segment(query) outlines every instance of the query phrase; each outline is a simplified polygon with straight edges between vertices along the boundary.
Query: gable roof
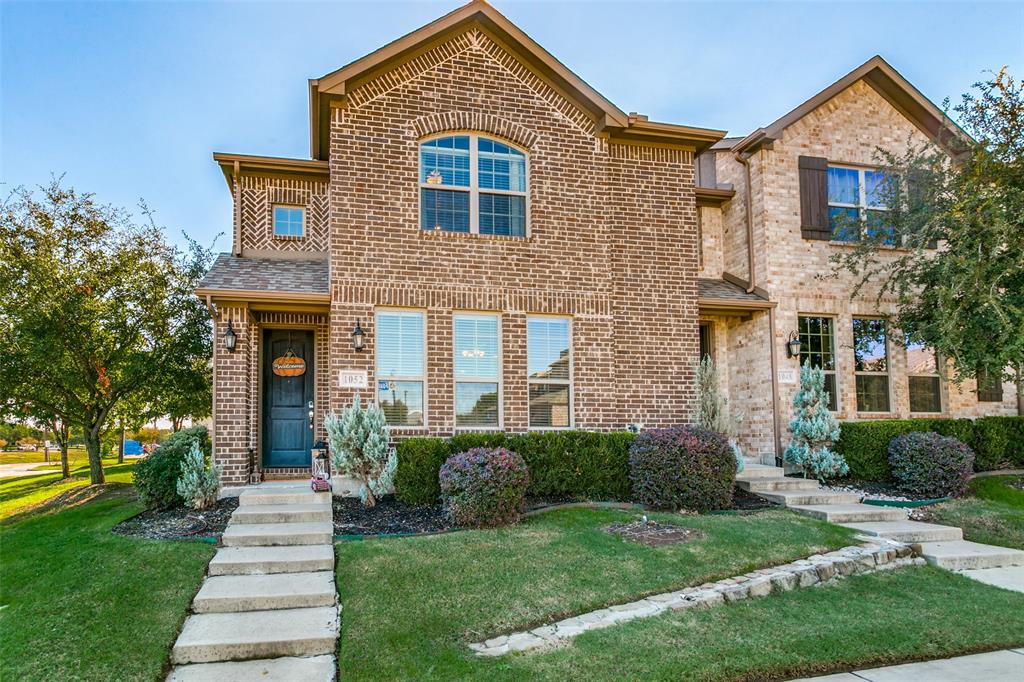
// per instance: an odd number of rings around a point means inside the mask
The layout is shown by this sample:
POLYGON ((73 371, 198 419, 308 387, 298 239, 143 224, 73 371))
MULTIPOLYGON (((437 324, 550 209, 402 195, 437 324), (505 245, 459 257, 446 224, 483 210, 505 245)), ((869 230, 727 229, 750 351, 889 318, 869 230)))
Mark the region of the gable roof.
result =
POLYGON ((347 94, 360 85, 435 47, 449 38, 475 25, 499 45, 548 82, 551 86, 594 118, 596 129, 628 139, 658 143, 673 142, 693 147, 698 153, 725 135, 723 131, 652 122, 641 116, 628 115, 608 100, 484 0, 471 0, 467 4, 351 63, 320 78, 309 80, 310 112, 311 158, 326 159, 331 102, 343 102, 347 94))
POLYGON ((859 81, 865 82, 931 139, 951 149, 956 149, 969 139, 966 133, 940 109, 929 100, 880 56, 876 55, 826 88, 770 124, 756 130, 731 146, 732 152, 754 151, 764 144, 780 139, 785 129, 859 81))

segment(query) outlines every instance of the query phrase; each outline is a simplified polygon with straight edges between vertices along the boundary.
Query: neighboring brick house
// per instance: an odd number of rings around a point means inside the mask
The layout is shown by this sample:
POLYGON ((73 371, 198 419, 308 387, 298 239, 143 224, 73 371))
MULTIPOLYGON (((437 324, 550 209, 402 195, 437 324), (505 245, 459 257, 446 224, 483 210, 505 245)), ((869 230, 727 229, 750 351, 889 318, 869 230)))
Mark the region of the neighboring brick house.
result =
POLYGON ((837 418, 845 420, 923 416, 968 417, 1018 413, 1017 387, 1010 383, 984 386, 980 393, 973 379, 957 385, 940 376, 934 354, 922 347, 906 348, 896 329, 888 328, 881 319, 894 311, 894 302, 868 287, 851 300, 856 276, 838 271, 828 258, 851 247, 850 221, 884 215, 884 208, 872 202, 872 184, 878 181, 879 148, 898 153, 909 144, 952 139, 962 134, 941 112, 878 55, 781 118, 743 138, 724 138, 698 159, 698 184, 735 194, 700 208, 702 237, 701 278, 724 278, 772 302, 774 309, 745 316, 701 313, 702 339, 725 370, 725 382, 734 408, 745 417, 740 436, 747 452, 779 452, 784 442, 801 361, 807 360, 824 367, 837 418), (792 336, 802 341, 799 357, 790 357, 785 345, 792 336))
MULTIPOLYGON (((655 122, 619 110, 486 3, 475 1, 349 65, 310 83, 311 160, 215 153, 234 198, 233 252, 221 255, 197 290, 215 317, 213 452, 229 486, 268 476, 308 475, 310 447, 324 438, 323 415, 351 403, 355 395, 381 404, 396 436, 451 434, 460 430, 621 429, 631 424, 662 426, 689 421, 695 400, 694 367, 703 345, 726 370, 722 382, 744 417, 740 438, 749 455, 774 456, 792 386, 777 382, 778 370, 797 366, 779 355, 800 314, 836 315, 840 417, 856 418, 852 361, 840 350, 850 332, 850 315, 884 313, 849 301, 840 286, 822 288, 807 277, 826 268, 828 242, 801 239, 797 157, 805 154, 868 165, 875 144, 904 139, 913 126, 860 78, 779 129, 771 150, 761 139, 723 140, 724 132, 655 122), (736 150, 750 159, 754 277, 748 272, 743 173, 736 150)), ((906 379, 897 352, 890 355, 891 414, 905 414, 906 379)), ((951 387, 942 386, 942 412, 957 415, 985 410, 951 387)), ((1005 390, 999 411, 1012 409, 1012 390, 1005 390)))

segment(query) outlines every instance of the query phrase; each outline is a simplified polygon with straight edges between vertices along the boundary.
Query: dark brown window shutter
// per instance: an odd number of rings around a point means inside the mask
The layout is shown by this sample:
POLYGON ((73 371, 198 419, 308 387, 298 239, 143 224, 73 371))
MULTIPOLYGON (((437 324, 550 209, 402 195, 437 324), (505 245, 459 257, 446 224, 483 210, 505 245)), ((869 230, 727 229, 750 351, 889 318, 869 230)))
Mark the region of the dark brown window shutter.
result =
POLYGON ((828 214, 827 158, 800 156, 798 160, 801 216, 801 230, 803 239, 830 240, 831 236, 828 214))

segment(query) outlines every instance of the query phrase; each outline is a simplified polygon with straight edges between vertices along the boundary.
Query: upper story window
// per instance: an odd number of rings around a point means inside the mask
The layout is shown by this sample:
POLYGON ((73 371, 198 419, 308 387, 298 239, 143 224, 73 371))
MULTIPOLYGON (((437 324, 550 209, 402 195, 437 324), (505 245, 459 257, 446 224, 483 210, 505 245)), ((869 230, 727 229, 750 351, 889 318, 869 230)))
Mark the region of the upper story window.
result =
POLYGON ((827 171, 828 217, 833 239, 839 241, 857 241, 866 236, 874 237, 881 235, 885 244, 895 244, 894 230, 887 217, 888 209, 884 202, 885 173, 876 170, 829 165, 827 171))
POLYGON ((858 412, 888 412, 890 408, 889 371, 887 333, 885 321, 881 319, 853 318, 853 326, 856 400, 858 412))
POLYGON ((809 361, 812 367, 823 369, 825 383, 825 388, 829 396, 829 410, 838 411, 834 322, 833 318, 821 316, 799 316, 798 321, 799 338, 801 342, 800 357, 800 365, 809 361))
POLYGON ((488 235, 525 237, 527 230, 527 158, 525 153, 505 143, 475 134, 464 134, 431 139, 420 144, 420 220, 422 229, 488 235))
POLYGON ((286 237, 302 237, 304 234, 304 229, 305 209, 301 207, 276 205, 273 208, 273 232, 275 236, 286 237))

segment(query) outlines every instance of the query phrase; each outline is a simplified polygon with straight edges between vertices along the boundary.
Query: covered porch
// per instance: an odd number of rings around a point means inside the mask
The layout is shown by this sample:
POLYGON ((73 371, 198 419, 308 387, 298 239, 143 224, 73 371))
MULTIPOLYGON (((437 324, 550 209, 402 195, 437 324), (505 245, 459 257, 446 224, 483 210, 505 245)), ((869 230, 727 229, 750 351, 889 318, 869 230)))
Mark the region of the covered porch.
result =
POLYGON ((222 469, 222 486, 231 489, 264 481, 309 477, 312 449, 326 440, 323 419, 329 400, 329 377, 330 299, 327 261, 245 258, 222 253, 195 292, 205 300, 214 322, 213 374, 213 459, 222 469))

